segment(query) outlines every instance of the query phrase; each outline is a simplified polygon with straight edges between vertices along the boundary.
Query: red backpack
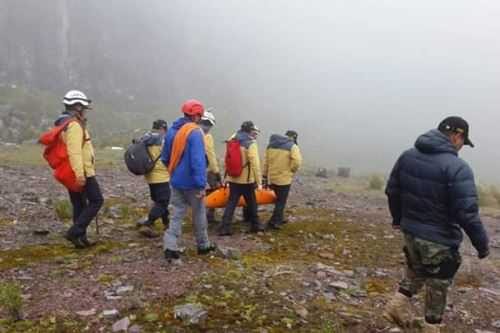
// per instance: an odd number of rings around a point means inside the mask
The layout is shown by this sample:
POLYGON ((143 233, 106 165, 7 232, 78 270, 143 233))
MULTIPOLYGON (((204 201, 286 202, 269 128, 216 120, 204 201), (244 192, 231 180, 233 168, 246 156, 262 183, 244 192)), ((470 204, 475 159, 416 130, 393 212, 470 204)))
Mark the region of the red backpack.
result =
POLYGON ((60 133, 72 122, 76 119, 71 118, 59 125, 52 128, 48 131, 42 134, 39 138, 39 142, 46 147, 43 154, 44 159, 48 162, 49 166, 54 170, 53 176, 57 180, 72 192, 81 193, 84 189, 76 183, 76 176, 69 161, 66 145, 62 139, 60 133))
POLYGON ((247 165, 243 166, 242 159, 240 147, 240 142, 237 138, 233 138, 226 141, 225 167, 225 171, 226 175, 233 177, 238 177, 242 174, 243 168, 247 165))

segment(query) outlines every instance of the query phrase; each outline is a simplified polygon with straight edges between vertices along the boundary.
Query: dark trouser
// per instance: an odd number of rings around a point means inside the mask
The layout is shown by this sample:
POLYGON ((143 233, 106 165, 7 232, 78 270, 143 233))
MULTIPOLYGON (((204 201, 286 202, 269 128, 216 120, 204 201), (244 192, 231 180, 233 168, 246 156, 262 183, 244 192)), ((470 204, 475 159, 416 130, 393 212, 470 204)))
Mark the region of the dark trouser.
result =
POLYGON ((221 222, 220 229, 222 231, 228 231, 233 218, 235 209, 238 203, 240 197, 243 196, 247 204, 249 217, 252 229, 256 229, 260 228, 260 224, 258 216, 256 196, 254 190, 254 184, 241 184, 229 182, 230 192, 229 198, 226 204, 224 214, 221 222))
POLYGON ((404 238, 405 244, 403 248, 406 259, 406 269, 404 278, 400 283, 399 292, 409 297, 415 295, 425 285, 424 309, 426 322, 433 324, 437 324, 441 322, 447 303, 447 294, 462 260, 457 247, 452 247, 425 240, 405 233, 404 238))
POLYGON ((210 224, 210 222, 215 222, 217 221, 215 215, 215 209, 213 208, 206 208, 206 212, 207 220, 210 224))
POLYGON ((243 221, 246 222, 250 222, 251 220, 251 212, 248 207, 243 207, 242 210, 243 221))
POLYGON ((272 224, 279 225, 283 223, 284 215, 284 211, 286 204, 291 185, 290 184, 286 185, 279 185, 271 184, 270 187, 276 194, 276 200, 274 208, 273 213, 269 221, 272 224))
POLYGON ((161 218, 164 226, 168 226, 169 222, 169 214, 168 207, 171 193, 169 181, 164 183, 149 184, 150 193, 151 199, 154 203, 148 215, 148 220, 143 224, 149 226, 153 225, 155 221, 159 218, 161 218))
MULTIPOLYGON (((217 189, 220 185, 220 177, 217 177, 216 173, 211 172, 207 172, 207 184, 208 184, 211 191, 213 191, 217 189)), ((208 223, 209 222, 216 222, 215 213, 215 209, 213 208, 206 208, 206 214, 208 223)))
POLYGON ((68 191, 73 208, 73 224, 67 232, 68 236, 73 237, 78 237, 86 235, 86 229, 103 205, 103 197, 97 180, 95 176, 86 178, 86 183, 82 193, 77 193, 68 191))

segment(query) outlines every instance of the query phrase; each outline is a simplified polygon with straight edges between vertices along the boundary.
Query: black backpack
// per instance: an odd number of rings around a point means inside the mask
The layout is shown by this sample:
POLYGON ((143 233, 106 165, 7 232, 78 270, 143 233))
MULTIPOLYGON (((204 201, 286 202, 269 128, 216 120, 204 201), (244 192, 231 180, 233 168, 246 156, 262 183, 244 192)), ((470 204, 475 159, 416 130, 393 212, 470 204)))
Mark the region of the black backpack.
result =
POLYGON ((130 172, 136 175, 144 175, 150 172, 154 169, 156 163, 161 155, 157 158, 153 160, 148 150, 148 146, 147 142, 148 136, 137 140, 134 139, 131 146, 125 151, 124 158, 125 163, 127 167, 130 172))

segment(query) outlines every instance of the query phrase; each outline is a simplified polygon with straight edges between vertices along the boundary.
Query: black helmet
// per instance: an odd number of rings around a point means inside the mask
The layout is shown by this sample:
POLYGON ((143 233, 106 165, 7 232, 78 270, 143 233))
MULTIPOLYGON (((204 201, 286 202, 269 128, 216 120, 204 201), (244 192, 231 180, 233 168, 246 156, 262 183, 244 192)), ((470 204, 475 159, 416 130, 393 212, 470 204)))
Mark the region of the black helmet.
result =
POLYGON ((166 130, 168 126, 167 122, 161 119, 160 119, 153 121, 152 129, 157 130, 163 129, 162 128, 166 130))

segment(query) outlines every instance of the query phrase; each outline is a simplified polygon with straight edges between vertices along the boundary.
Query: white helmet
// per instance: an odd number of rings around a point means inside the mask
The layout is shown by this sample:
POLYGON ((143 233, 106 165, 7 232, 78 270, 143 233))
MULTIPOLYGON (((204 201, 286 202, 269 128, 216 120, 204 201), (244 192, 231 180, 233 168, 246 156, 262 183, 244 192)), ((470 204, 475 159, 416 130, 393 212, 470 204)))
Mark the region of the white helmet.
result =
POLYGON ((86 108, 91 108, 90 104, 91 102, 83 92, 76 90, 69 90, 64 96, 63 100, 63 104, 68 105, 80 104, 86 108))
POLYGON ((201 119, 201 120, 205 120, 211 123, 212 126, 215 125, 216 122, 214 114, 210 111, 205 111, 201 119))

